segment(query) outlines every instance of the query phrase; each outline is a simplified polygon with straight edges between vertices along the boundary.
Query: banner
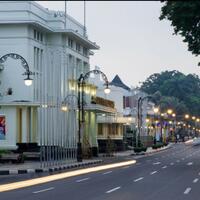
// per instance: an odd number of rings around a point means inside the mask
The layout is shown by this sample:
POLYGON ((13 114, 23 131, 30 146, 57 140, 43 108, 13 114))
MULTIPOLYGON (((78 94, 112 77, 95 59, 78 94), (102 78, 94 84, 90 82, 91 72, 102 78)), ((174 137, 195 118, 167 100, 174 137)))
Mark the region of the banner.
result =
POLYGON ((5 120, 5 115, 0 115, 0 140, 5 140, 6 138, 5 139, 6 135, 6 128, 5 123, 6 125, 5 120))

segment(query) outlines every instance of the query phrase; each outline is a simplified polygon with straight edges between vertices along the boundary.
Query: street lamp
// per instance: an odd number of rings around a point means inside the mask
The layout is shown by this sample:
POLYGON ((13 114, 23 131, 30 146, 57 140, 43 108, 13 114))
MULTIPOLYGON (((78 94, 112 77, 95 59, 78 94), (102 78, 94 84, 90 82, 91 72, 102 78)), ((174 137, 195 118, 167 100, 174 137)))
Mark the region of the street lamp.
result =
POLYGON ((27 86, 31 86, 32 84, 33 79, 30 78, 30 75, 34 75, 35 73, 30 71, 29 66, 27 62, 21 55, 14 53, 11 53, 7 54, 1 57, 0 60, 0 64, 2 64, 6 61, 8 57, 15 59, 20 59, 21 61, 21 63, 25 70, 27 70, 21 75, 25 75, 27 76, 24 80, 25 85, 27 86))
POLYGON ((168 109, 167 112, 170 116, 173 112, 173 110, 172 109, 168 109))
POLYGON ((34 80, 30 78, 30 73, 28 73, 27 76, 28 77, 24 79, 25 85, 27 86, 31 86, 33 81, 34 80))
POLYGON ((192 120, 195 120, 197 118, 194 116, 192 116, 192 120))
POLYGON ((154 107, 153 109, 154 113, 158 113, 159 112, 159 108, 158 107, 154 107))
MULTIPOLYGON (((70 94, 66 96, 63 101, 61 107, 61 111, 65 112, 69 110, 68 105, 73 102, 74 103, 73 99, 75 98, 77 102, 76 101, 76 105, 78 105, 78 97, 77 96, 73 94, 70 94)), ((75 108, 76 110, 76 107, 75 108)))
POLYGON ((106 94, 109 94, 110 92, 110 88, 106 87, 104 90, 105 95, 106 94))
POLYGON ((95 69, 96 70, 92 70, 84 74, 80 74, 80 76, 77 81, 78 81, 78 108, 79 112, 78 116, 79 121, 78 125, 79 125, 78 135, 77 152, 77 160, 78 162, 82 162, 82 150, 81 135, 83 135, 84 131, 85 114, 84 105, 85 104, 84 99, 84 91, 85 81, 89 78, 91 74, 100 74, 105 83, 105 87, 106 86, 104 90, 105 94, 109 94, 110 92, 109 83, 107 77, 102 71, 95 69))
POLYGON ((185 117, 185 119, 189 119, 189 114, 186 114, 185 117))

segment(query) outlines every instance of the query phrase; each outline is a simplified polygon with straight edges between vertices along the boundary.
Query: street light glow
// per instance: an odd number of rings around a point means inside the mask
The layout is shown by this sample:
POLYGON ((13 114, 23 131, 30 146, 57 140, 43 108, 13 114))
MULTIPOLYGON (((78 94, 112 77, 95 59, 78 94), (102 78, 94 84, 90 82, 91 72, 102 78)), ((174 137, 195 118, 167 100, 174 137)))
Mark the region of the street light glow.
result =
POLYGON ((109 94, 110 92, 110 88, 106 87, 104 90, 105 95, 106 94, 109 94))
POLYGON ((109 164, 101 166, 92 167, 84 169, 77 170, 68 172, 64 172, 64 173, 47 176, 39 178, 36 178, 28 180, 11 183, 5 184, 0 185, 0 192, 4 192, 22 188, 28 187, 54 181, 71 177, 94 172, 105 170, 109 169, 114 168, 122 167, 135 164, 136 162, 136 160, 129 160, 131 161, 119 162, 120 163, 109 164))
POLYGON ((61 110, 65 112, 68 111, 68 107, 67 106, 63 106, 62 105, 61 110))
POLYGON ((186 114, 185 117, 187 119, 189 119, 189 114, 186 114))
POLYGON ((168 114, 172 114, 173 112, 173 110, 172 109, 168 109, 167 112, 168 114))
POLYGON ((31 86, 33 81, 32 79, 28 77, 29 78, 24 79, 24 82, 26 86, 31 86))
POLYGON ((146 122, 148 123, 150 121, 147 117, 146 122))
POLYGON ((159 108, 158 107, 154 107, 153 109, 154 113, 158 113, 159 112, 159 108))

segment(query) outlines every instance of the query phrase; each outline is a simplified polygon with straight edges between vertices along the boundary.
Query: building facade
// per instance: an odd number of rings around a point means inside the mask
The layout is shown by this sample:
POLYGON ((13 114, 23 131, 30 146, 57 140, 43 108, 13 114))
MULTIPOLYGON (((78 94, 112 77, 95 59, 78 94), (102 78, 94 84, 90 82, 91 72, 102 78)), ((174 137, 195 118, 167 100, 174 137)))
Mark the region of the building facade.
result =
MULTIPOLYGON (((0 76, 0 116, 5 122, 5 137, 0 138, 0 145, 2 148, 17 149, 16 143, 37 143, 44 146, 55 146, 76 149, 77 141, 77 113, 76 109, 69 109, 68 113, 61 110, 62 103, 66 96, 71 95, 77 96, 77 80, 81 73, 85 73, 90 70, 89 57, 94 53, 90 50, 96 50, 100 47, 89 40, 85 31, 85 27, 67 14, 66 19, 63 12, 53 11, 46 9, 35 2, 27 1, 0 1, 0 57, 7 54, 12 53, 21 55, 27 62, 31 70, 35 74, 31 77, 34 83, 28 87, 24 85, 24 76, 21 76, 24 72, 20 59, 7 58, 5 62, 1 63, 0 76), (12 94, 8 93, 11 87, 12 94)), ((88 129, 92 129, 95 123, 94 115, 94 111, 90 111, 86 117, 90 123, 88 129)), ((90 142, 92 145, 98 145, 93 136, 90 142)), ((73 101, 76 102, 78 98, 74 97, 73 101)), ((86 96, 91 96, 86 91, 86 96)), ((76 153, 74 150, 73 157, 76 153)), ((92 88, 92 92, 96 91, 92 88)))
MULTIPOLYGON (((97 113, 97 138, 100 152, 105 152, 107 147, 108 143, 111 142, 113 146, 113 149, 117 151, 122 151, 124 148, 124 137, 125 125, 127 124, 134 123, 135 119, 130 116, 124 116, 123 99, 123 97, 130 93, 129 92, 130 88, 129 88, 124 84, 122 82, 118 75, 115 76, 115 77, 109 84, 111 91, 108 95, 103 92, 103 85, 99 75, 97 75, 90 81, 97 85, 97 95, 101 97, 109 100, 114 102, 115 106, 115 112, 99 113, 97 113)), ((96 66, 96 70, 100 68, 96 66)))

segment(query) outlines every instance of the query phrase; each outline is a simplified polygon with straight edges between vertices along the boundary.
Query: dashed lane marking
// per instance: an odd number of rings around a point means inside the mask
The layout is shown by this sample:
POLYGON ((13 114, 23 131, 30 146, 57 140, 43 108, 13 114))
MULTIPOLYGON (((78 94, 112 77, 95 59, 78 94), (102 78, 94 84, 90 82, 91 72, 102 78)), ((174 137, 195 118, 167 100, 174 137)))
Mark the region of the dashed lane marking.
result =
POLYGON ((153 165, 158 165, 162 163, 160 162, 157 162, 153 163, 153 165))
POLYGON ((113 172, 111 171, 106 171, 108 172, 104 172, 103 175, 109 174, 113 172))
POLYGON ((154 171, 149 174, 152 175, 158 172, 156 171, 154 171))
POLYGON ((162 169, 168 168, 167 167, 167 166, 163 166, 162 169))
POLYGON ((194 162, 190 162, 186 164, 189 166, 194 164, 192 163, 194 162))
POLYGON ((171 164, 170 162, 170 165, 174 165, 173 161, 171 164))
POLYGON ((108 194, 120 189, 122 187, 118 186, 120 187, 116 187, 110 190, 106 191, 107 195, 108 194))
POLYGON ((137 182, 143 179, 144 179, 144 177, 140 177, 140 178, 134 180, 134 182, 137 182))
POLYGON ((189 193, 191 190, 192 189, 188 187, 187 189, 186 187, 186 191, 185 189, 184 194, 189 194, 189 193))
POLYGON ((33 192, 35 194, 43 192, 49 191, 54 189, 54 187, 50 187, 50 188, 45 189, 33 192))
POLYGON ((130 168, 130 166, 126 166, 121 169, 126 169, 130 168))
POLYGON ((197 178, 193 180, 193 183, 197 183, 199 179, 197 178))
POLYGON ((76 180, 76 182, 79 182, 77 183, 85 181, 91 178, 88 177, 87 178, 76 180))
POLYGON ((140 165, 142 163, 136 163, 136 165, 140 165))

